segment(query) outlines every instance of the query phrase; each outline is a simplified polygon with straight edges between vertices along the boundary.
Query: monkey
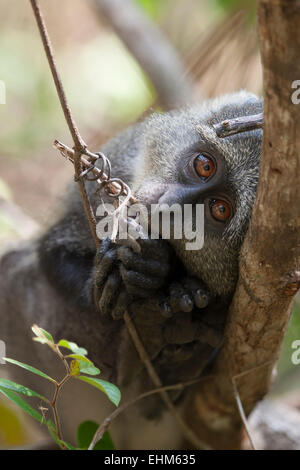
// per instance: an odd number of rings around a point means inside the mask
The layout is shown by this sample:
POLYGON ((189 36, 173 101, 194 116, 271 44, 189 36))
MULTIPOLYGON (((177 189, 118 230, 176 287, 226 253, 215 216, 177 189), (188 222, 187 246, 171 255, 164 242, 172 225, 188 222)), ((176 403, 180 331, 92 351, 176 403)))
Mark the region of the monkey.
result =
MULTIPOLYGON (((224 120, 262 112, 263 102, 256 96, 243 90, 177 110, 154 114, 133 125, 104 145, 101 150, 111 162, 112 172, 132 188, 138 200, 148 208, 153 204, 204 205, 204 246, 198 250, 187 250, 185 238, 155 239, 148 237, 139 239, 140 252, 136 253, 130 247, 104 239, 96 250, 78 191, 74 184, 69 188, 60 214, 55 222, 34 240, 24 243, 1 257, 0 296, 1 326, 0 337, 7 344, 7 356, 26 362, 53 374, 61 373, 59 364, 48 351, 43 351, 28 336, 29 327, 34 323, 51 332, 55 338, 67 337, 85 347, 105 378, 119 385, 124 400, 152 388, 152 384, 126 329, 123 318, 125 310, 129 312, 144 346, 163 384, 168 385, 200 377, 212 364, 221 346, 228 309, 238 278, 239 252, 250 221, 258 181, 262 139, 262 129, 251 131, 221 139, 217 137, 213 125, 224 120)), ((158 395, 144 400, 111 427, 117 448, 129 449, 150 448, 162 449, 179 448, 182 436, 173 418, 165 409, 158 395)), ((104 419, 110 408, 94 390, 83 390, 81 383, 72 388, 67 385, 59 401, 65 436, 73 443, 76 424, 85 419, 104 419)), ((9 370, 18 381, 47 395, 47 386, 18 370, 9 370)), ((183 414, 188 392, 170 392, 171 399, 183 414)), ((86 187, 94 211, 100 203, 93 181, 87 181, 86 187)))

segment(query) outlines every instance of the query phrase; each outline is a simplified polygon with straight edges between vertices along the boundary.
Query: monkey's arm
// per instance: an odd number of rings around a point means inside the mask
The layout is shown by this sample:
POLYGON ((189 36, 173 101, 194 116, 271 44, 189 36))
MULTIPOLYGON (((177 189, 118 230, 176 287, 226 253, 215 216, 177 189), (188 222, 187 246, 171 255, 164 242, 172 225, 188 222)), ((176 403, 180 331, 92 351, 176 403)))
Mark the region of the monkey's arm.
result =
POLYGON ((92 288, 94 264, 94 259, 96 250, 91 239, 87 222, 84 218, 78 220, 78 214, 74 214, 70 213, 65 216, 61 220, 48 230, 39 241, 38 246, 38 254, 41 267, 49 282, 65 300, 69 304, 78 309, 90 310, 93 309, 92 294, 92 288))

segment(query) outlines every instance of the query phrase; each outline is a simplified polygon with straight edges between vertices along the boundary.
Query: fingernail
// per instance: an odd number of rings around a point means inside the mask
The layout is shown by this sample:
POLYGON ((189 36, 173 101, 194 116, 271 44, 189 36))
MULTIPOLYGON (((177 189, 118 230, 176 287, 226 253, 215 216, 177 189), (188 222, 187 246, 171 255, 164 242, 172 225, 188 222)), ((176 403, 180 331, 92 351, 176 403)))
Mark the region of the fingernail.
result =
POLYGON ((189 313, 187 312, 191 312, 193 308, 193 302, 189 295, 186 294, 182 296, 180 300, 180 306, 183 311, 189 313))
POLYGON ((173 314, 172 312, 172 308, 171 308, 170 304, 167 303, 169 302, 163 302, 159 304, 161 311, 162 315, 166 318, 171 318, 173 314))
POLYGON ((208 305, 209 299, 207 294, 203 293, 203 291, 199 290, 197 290, 195 296, 195 303, 198 308, 204 308, 208 305))

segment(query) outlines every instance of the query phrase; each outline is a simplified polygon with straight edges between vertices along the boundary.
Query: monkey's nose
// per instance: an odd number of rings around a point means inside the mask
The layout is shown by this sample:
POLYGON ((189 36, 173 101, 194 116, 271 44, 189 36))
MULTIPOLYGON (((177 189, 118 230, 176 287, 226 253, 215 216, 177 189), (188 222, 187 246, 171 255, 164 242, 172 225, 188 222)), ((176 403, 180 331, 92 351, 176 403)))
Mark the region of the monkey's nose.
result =
POLYGON ((167 189, 167 185, 165 184, 160 184, 148 182, 148 183, 143 185, 139 187, 135 194, 139 202, 149 207, 152 204, 157 204, 159 203, 159 199, 164 195, 167 189))
POLYGON ((186 204, 201 203, 202 190, 200 190, 198 186, 189 186, 177 184, 172 184, 167 187, 165 192, 161 195, 158 201, 158 204, 168 204, 166 205, 179 204, 181 205, 186 204))

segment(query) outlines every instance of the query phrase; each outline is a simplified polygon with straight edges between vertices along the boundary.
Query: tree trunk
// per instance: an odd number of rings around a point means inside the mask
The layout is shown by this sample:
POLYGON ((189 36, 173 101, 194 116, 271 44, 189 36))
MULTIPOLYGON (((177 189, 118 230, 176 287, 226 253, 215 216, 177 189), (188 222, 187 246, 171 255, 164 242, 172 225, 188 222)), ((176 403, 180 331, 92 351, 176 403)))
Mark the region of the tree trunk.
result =
POLYGON ((300 79, 300 63, 299 59, 300 43, 300 0, 259 0, 258 5, 258 18, 264 78, 264 134, 259 186, 251 223, 240 255, 240 276, 229 314, 229 320, 226 328, 224 344, 214 368, 215 379, 200 385, 193 397, 190 409, 190 421, 200 438, 216 449, 239 448, 241 444, 241 433, 242 425, 233 392, 232 378, 236 376, 236 384, 247 416, 268 391, 272 380, 272 373, 288 323, 293 299, 300 285, 300 134, 298 135, 300 120, 300 104, 293 104, 292 95, 295 91, 292 87, 293 82, 300 79))

